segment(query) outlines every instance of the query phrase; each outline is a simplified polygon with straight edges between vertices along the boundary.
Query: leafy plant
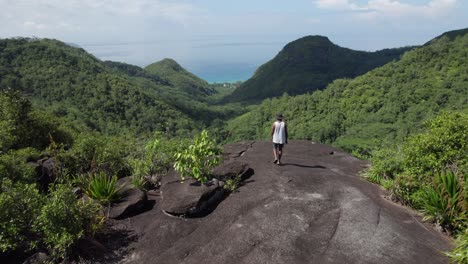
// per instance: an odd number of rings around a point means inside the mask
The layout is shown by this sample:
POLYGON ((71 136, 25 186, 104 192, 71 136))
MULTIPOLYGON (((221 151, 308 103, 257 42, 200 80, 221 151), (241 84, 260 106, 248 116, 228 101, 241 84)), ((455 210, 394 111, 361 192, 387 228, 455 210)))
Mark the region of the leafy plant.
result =
POLYGON ((91 198, 98 201, 104 205, 108 205, 122 198, 122 187, 118 185, 117 180, 117 176, 109 176, 103 172, 96 172, 98 173, 93 173, 85 180, 84 187, 84 192, 91 198))
POLYGON ((146 190, 147 181, 144 177, 150 175, 150 165, 148 160, 133 159, 129 159, 129 164, 132 172, 131 181, 132 185, 137 188, 142 190, 146 190))
POLYGON ((428 187, 422 200, 423 210, 427 215, 425 218, 426 220, 433 219, 449 230, 460 230, 468 224, 467 212, 462 208, 463 198, 463 190, 461 185, 458 180, 457 176, 450 170, 436 174, 434 178, 434 182, 432 187, 428 187))
POLYGON ((175 155, 175 161, 174 167, 177 172, 179 172, 183 180, 187 177, 191 177, 202 183, 208 182, 211 178, 210 174, 213 167, 219 164, 220 160, 219 155, 221 151, 216 145, 214 141, 210 139, 206 130, 203 130, 201 134, 195 139, 195 142, 182 152, 175 155))
POLYGON ((453 263, 468 263, 468 229, 467 229, 459 235, 455 241, 455 243, 456 247, 450 252, 444 253, 448 256, 449 256, 453 263))
POLYGON ((375 150, 372 153, 372 157, 371 159, 372 165, 367 174, 367 178, 373 182, 380 183, 382 179, 395 179, 396 175, 402 172, 402 156, 400 148, 390 147, 385 146, 375 150))
MULTIPOLYGON (((430 183, 430 178, 423 176, 430 175, 435 171, 438 172, 450 165, 458 164, 462 170, 467 162, 466 157, 468 145, 468 118, 468 114, 455 112, 453 113, 444 113, 429 122, 426 122, 427 132, 409 137, 404 147, 404 155, 403 162, 405 170, 412 175, 418 176, 418 180, 430 183)), ((461 171, 461 173, 467 174, 468 171, 461 171)))
POLYGON ((55 259, 63 259, 68 255, 71 247, 77 240, 86 235, 94 235, 94 232, 99 228, 102 223, 101 219, 98 215, 99 207, 92 203, 81 200, 77 200, 75 195, 72 193, 70 185, 60 184, 55 186, 53 190, 47 196, 47 202, 42 208, 36 219, 34 219, 34 228, 41 236, 42 242, 55 259))
POLYGON ((39 214, 44 201, 43 197, 39 193, 34 184, 24 184, 19 182, 15 183, 9 179, 3 179, 0 183, 0 252, 4 252, 17 249, 24 249, 28 250, 36 247, 37 245, 36 241, 31 238, 35 237, 33 230, 33 222, 39 214))
POLYGON ((231 179, 228 179, 226 180, 224 186, 223 184, 223 188, 231 192, 235 191, 238 188, 241 181, 241 177, 242 176, 238 175, 231 179))

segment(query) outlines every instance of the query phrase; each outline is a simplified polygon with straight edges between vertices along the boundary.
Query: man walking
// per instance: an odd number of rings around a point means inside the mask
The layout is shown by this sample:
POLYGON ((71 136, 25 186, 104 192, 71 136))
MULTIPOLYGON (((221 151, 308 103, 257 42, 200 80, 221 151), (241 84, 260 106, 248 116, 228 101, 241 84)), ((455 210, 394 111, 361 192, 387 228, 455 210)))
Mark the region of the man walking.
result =
POLYGON ((288 143, 288 139, 287 126, 281 113, 278 113, 276 118, 277 120, 273 123, 272 127, 271 136, 272 134, 273 147, 274 163, 280 165, 282 165, 281 161, 283 145, 288 143))

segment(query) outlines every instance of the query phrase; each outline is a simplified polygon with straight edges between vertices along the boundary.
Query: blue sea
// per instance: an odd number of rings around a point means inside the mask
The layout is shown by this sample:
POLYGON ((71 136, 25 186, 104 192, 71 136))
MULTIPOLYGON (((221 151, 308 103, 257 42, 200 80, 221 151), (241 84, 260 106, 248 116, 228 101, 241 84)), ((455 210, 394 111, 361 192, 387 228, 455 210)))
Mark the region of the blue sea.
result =
POLYGON ((186 41, 165 41, 161 42, 155 41, 130 42, 114 43, 79 43, 80 46, 101 60, 107 60, 123 62, 144 67, 150 64, 166 58, 171 58, 177 61, 181 66, 203 79, 211 83, 244 81, 250 78, 259 66, 272 59, 288 41, 274 41, 276 40, 242 42, 224 41, 218 39, 204 40, 186 41))

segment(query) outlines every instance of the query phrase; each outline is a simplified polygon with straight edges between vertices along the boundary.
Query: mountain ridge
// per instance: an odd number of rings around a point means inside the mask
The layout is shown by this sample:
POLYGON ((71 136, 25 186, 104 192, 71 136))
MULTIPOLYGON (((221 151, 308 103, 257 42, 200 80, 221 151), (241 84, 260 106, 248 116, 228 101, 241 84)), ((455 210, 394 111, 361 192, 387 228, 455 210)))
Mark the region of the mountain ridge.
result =
POLYGON ((255 102, 266 98, 280 96, 284 93, 291 95, 297 95, 322 89, 334 80, 340 78, 351 78, 363 74, 368 71, 398 58, 406 51, 413 47, 386 49, 373 52, 357 51, 339 46, 330 41, 328 37, 315 35, 316 36, 305 36, 289 43, 271 60, 260 66, 252 77, 245 82, 230 95, 223 100, 226 102, 236 102, 240 101, 255 102))

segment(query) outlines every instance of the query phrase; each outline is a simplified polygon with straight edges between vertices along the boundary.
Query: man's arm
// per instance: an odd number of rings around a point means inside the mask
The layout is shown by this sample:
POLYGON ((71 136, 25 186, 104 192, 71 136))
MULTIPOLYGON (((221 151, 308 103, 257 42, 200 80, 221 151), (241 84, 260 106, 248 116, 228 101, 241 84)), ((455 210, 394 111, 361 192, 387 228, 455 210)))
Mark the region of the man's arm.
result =
POLYGON ((285 137, 285 142, 287 145, 288 141, 288 134, 287 123, 285 123, 285 135, 286 139, 285 137))
POLYGON ((273 137, 275 130, 275 123, 273 123, 271 133, 271 137, 273 137))

